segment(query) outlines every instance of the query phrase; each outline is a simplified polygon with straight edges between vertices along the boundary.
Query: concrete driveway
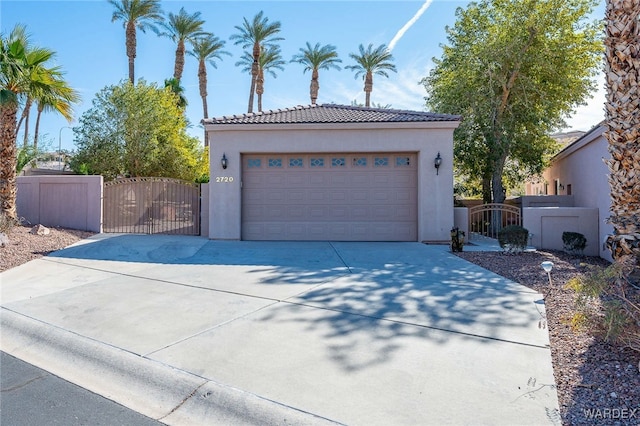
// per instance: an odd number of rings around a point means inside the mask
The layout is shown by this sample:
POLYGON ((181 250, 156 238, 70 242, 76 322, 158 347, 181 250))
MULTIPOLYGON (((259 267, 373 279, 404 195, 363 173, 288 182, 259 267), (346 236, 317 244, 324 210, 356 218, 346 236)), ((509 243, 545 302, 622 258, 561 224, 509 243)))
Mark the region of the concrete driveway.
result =
POLYGON ((166 424, 312 424, 337 423, 354 425, 449 424, 560 424, 542 295, 449 254, 448 247, 409 243, 271 242, 210 241, 201 237, 124 235, 98 235, 76 245, 0 274, 2 336, 0 349, 166 424))

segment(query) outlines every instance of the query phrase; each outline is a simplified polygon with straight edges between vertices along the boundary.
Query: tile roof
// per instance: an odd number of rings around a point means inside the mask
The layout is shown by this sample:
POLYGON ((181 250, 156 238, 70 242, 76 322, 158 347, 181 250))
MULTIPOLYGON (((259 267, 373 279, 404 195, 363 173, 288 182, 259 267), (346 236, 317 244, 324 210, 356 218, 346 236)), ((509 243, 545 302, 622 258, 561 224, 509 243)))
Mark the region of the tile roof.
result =
POLYGON ((225 116, 203 120, 203 124, 299 124, 322 123, 367 123, 378 122, 382 123, 405 122, 461 121, 461 117, 456 115, 439 114, 427 112, 387 109, 361 107, 331 104, 318 104, 316 105, 297 106, 291 108, 229 116, 225 116))

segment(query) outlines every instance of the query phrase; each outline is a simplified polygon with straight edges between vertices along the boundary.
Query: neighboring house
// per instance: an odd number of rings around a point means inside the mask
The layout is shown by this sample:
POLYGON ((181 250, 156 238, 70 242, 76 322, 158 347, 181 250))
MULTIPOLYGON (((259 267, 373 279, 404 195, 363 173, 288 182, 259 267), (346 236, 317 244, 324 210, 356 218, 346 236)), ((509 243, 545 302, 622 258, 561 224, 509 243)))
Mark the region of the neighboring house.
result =
POLYGON ((611 255, 603 246, 607 235, 613 233, 613 227, 605 222, 609 216, 610 198, 610 190, 608 182, 609 171, 603 160, 609 157, 607 140, 603 136, 606 127, 601 123, 563 149, 553 157, 550 167, 543 172, 542 182, 526 184, 526 195, 573 195, 573 207, 586 207, 597 208, 599 212, 598 228, 599 241, 598 241, 600 256, 611 261, 611 255))
POLYGON ((210 208, 209 237, 213 239, 276 240, 390 241, 448 241, 454 221, 453 204, 453 132, 460 122, 460 116, 325 104, 230 116, 203 120, 210 145, 210 208), (434 161, 438 156, 441 162, 437 169, 434 161))

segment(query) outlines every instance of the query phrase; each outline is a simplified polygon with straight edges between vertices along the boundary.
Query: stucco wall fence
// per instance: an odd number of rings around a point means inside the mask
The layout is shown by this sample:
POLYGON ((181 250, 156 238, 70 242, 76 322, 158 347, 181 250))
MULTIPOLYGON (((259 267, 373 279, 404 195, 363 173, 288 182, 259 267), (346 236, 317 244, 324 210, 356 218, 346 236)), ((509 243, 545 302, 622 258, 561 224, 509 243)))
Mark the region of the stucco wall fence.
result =
MULTIPOLYGON (((597 208, 566 207, 523 207, 522 212, 522 226, 528 230, 531 236, 530 244, 537 249, 558 250, 563 250, 562 232, 577 232, 583 234, 587 240, 587 246, 583 254, 590 256, 600 256, 600 251, 603 241, 600 241, 599 228, 599 212, 597 208)), ((468 207, 455 207, 454 212, 454 226, 468 233, 468 207)))
MULTIPOLYGON (((60 227, 100 233, 102 229, 103 217, 103 176, 58 175, 54 176, 18 176, 17 181, 17 215, 28 224, 40 224, 50 227, 60 227)), ((208 236, 209 210, 209 184, 201 184, 201 235, 208 236)))
POLYGON ((18 176, 17 181, 17 197, 16 204, 18 216, 30 224, 40 224, 50 227, 60 227, 101 233, 102 226, 103 176, 66 176, 60 175, 58 176, 18 176))

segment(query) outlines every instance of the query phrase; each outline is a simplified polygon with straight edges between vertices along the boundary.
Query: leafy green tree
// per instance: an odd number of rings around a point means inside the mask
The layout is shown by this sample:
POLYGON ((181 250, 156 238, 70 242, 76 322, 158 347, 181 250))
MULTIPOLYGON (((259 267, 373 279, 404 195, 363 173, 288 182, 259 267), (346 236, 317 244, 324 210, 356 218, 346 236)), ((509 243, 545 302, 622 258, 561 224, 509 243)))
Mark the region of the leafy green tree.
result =
POLYGON ((192 181, 204 174, 208 174, 208 170, 203 170, 202 157, 203 152, 198 139, 190 136, 186 133, 187 123, 183 111, 177 104, 175 95, 172 91, 139 79, 135 86, 128 81, 116 86, 107 87, 97 94, 91 109, 84 113, 80 120, 80 126, 74 128, 76 145, 78 149, 72 163, 72 168, 79 171, 83 170, 91 174, 101 174, 108 180, 121 176, 133 177, 144 176, 173 177, 192 181))
POLYGON ((135 60, 137 52, 137 28, 144 33, 147 29, 151 29, 155 32, 157 29, 156 25, 164 20, 160 4, 160 0, 107 0, 115 9, 112 16, 112 22, 119 20, 123 21, 123 25, 125 29, 125 35, 126 53, 128 58, 129 74, 130 83, 134 83, 134 78, 135 60))
POLYGON ((586 21, 595 4, 593 0, 482 0, 456 12, 457 20, 453 28, 447 28, 448 44, 443 46, 443 56, 435 60, 435 68, 422 81, 427 91, 427 106, 436 112, 462 115, 463 121, 454 134, 455 164, 461 174, 482 179, 483 201, 503 202, 505 198, 505 174, 514 182, 543 170, 545 157, 556 147, 549 135, 564 125, 563 119, 582 103, 594 87, 594 77, 600 65, 603 48, 599 35, 600 24, 586 21))
POLYGON ((209 34, 202 29, 205 21, 201 19, 201 12, 196 12, 192 14, 188 14, 182 6, 178 14, 168 13, 168 21, 160 24, 166 30, 159 35, 168 37, 177 44, 175 55, 174 73, 173 77, 178 80, 181 80, 184 68, 186 48, 185 42, 193 43, 197 39, 209 34))
POLYGON ((229 36, 235 45, 240 45, 244 49, 252 48, 252 52, 251 83, 248 106, 248 113, 253 112, 254 96, 259 70, 260 56, 263 49, 267 49, 274 45, 278 41, 285 40, 277 35, 281 30, 281 25, 279 21, 271 22, 264 15, 262 10, 250 22, 244 17, 242 26, 234 26, 240 32, 229 36))
POLYGON ((209 34, 194 40, 192 44, 192 50, 187 53, 197 59, 199 64, 198 69, 199 92, 202 100, 203 108, 203 117, 208 119, 207 90, 207 75, 206 64, 209 63, 213 68, 217 68, 216 60, 222 60, 222 55, 232 55, 224 49, 225 41, 221 40, 213 34, 209 34))
POLYGON ((303 72, 311 71, 310 95, 311 105, 316 104, 319 90, 319 70, 323 69, 328 70, 332 68, 338 70, 342 69, 337 64, 343 62, 339 59, 335 46, 331 45, 320 46, 320 42, 312 47, 308 41, 305 48, 300 48, 300 53, 295 54, 290 62, 300 63, 304 66, 303 72))
POLYGON ((387 46, 383 44, 374 49, 372 43, 365 49, 361 43, 359 46, 359 54, 352 53, 349 55, 357 64, 344 67, 355 72, 355 78, 362 76, 364 80, 365 102, 365 107, 370 107, 371 103, 370 98, 373 87, 373 74, 379 75, 389 78, 388 71, 398 72, 393 62, 393 57, 387 46))

